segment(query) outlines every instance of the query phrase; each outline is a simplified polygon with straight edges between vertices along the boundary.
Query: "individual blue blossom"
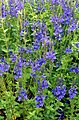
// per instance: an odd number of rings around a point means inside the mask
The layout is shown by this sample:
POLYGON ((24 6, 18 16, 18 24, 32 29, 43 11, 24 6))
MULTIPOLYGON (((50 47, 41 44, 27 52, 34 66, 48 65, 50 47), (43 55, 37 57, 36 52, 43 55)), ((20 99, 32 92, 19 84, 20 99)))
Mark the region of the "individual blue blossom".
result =
POLYGON ((26 54, 30 53, 31 55, 33 52, 32 48, 27 47, 26 52, 26 54))
POLYGON ((6 12, 5 7, 4 0, 2 0, 2 18, 5 18, 6 16, 6 12))
POLYGON ((23 3, 19 0, 16 0, 16 8, 18 11, 23 9, 24 7, 23 3))
POLYGON ((23 27, 25 27, 29 25, 29 23, 26 19, 23 23, 23 27))
POLYGON ((66 92, 66 86, 64 85, 60 86, 55 86, 57 87, 53 89, 52 92, 54 95, 55 96, 56 96, 58 100, 60 100, 65 96, 66 92))
POLYGON ((38 92, 40 92, 47 88, 48 88, 48 83, 46 79, 46 76, 42 75, 41 78, 42 80, 43 78, 42 82, 39 78, 38 83, 38 92))
POLYGON ((25 57, 24 59, 23 57, 22 61, 22 65, 23 63, 24 67, 30 66, 32 62, 29 58, 28 62, 25 57))
POLYGON ((40 71, 42 64, 46 64, 46 60, 45 62, 44 58, 38 58, 36 61, 31 64, 32 70, 32 72, 35 72, 36 70, 40 71))
POLYGON ((41 84, 40 80, 38 80, 38 84, 41 84))
POLYGON ((59 67, 59 62, 56 62, 56 67, 59 67))
POLYGON ((34 22, 31 27, 32 32, 33 31, 37 28, 39 28, 40 24, 40 23, 39 19, 38 21, 34 22))
POLYGON ((59 66, 60 68, 62 64, 61 61, 57 61, 56 64, 57 69, 59 66))
POLYGON ((44 58, 39 58, 38 60, 37 58, 36 64, 39 64, 41 67, 42 64, 46 64, 46 62, 44 58))
POLYGON ((8 71, 10 67, 10 65, 6 63, 4 63, 4 72, 8 72, 8 71))
POLYGON ((66 48, 65 52, 68 54, 68 53, 72 53, 72 49, 70 48, 66 48))
POLYGON ((7 63, 0 63, 0 73, 1 77, 5 72, 9 72, 8 71, 10 67, 11 66, 7 63))
POLYGON ((62 37, 59 33, 59 35, 55 36, 55 39, 59 41, 63 40, 62 39, 62 37))
POLYGON ((58 120, 63 120, 64 118, 64 112, 62 112, 59 117, 58 120))
POLYGON ((76 0, 76 4, 75 5, 77 9, 79 6, 78 0, 76 0))
POLYGON ((20 36, 23 36, 24 34, 24 29, 22 29, 20 33, 20 36))
POLYGON ((9 55, 12 55, 14 53, 11 51, 9 51, 9 55))
POLYGON ((17 79, 22 77, 22 62, 21 57, 20 57, 17 63, 14 67, 14 74, 15 74, 14 78, 17 79))
POLYGON ((52 0, 52 4, 54 4, 58 5, 59 4, 59 0, 52 0))
POLYGON ((22 47, 18 47, 18 51, 21 55, 22 54, 25 52, 26 52, 26 48, 22 47))
POLYGON ((36 32, 35 36, 36 42, 41 42, 42 36, 43 36, 42 32, 36 32))
POLYGON ((32 72, 35 72, 37 69, 39 72, 40 68, 39 65, 36 66, 35 62, 34 62, 31 64, 32 72))
POLYGON ((62 27, 60 26, 62 25, 54 24, 54 31, 55 29, 54 34, 56 36, 62 33, 63 31, 62 27))
POLYGON ((42 39, 43 41, 42 41, 42 45, 44 47, 44 46, 50 46, 49 49, 51 48, 52 45, 52 42, 48 39, 47 35, 45 38, 42 39), (43 39, 44 39, 44 40, 43 39))
POLYGON ((77 27, 77 23, 75 23, 74 20, 68 29, 68 32, 74 31, 77 27))
MULTIPOLYGON (((20 36, 21 37, 20 40, 22 40, 22 38, 25 35, 26 36, 28 32, 28 29, 26 28, 26 30, 24 31, 24 28, 20 31, 20 36)), ((24 26, 23 26, 24 27, 24 26)))
POLYGON ((18 101, 21 101, 22 99, 22 97, 20 96, 18 96, 18 101))
POLYGON ((32 75, 30 76, 36 78, 37 75, 34 73, 29 74, 32 75))
POLYGON ((23 59, 23 63, 24 67, 26 67, 32 65, 32 61, 31 60, 25 61, 23 59))
POLYGON ((56 111, 60 114, 58 116, 58 120, 63 120, 64 118, 64 111, 63 111, 60 109, 59 109, 56 111))
POLYGON ((42 78, 46 79, 46 77, 43 73, 42 78))
POLYGON ((38 108, 43 107, 44 103, 44 99, 46 98, 42 95, 38 95, 36 96, 35 97, 35 101, 37 102, 36 107, 38 108))
POLYGON ((40 5, 37 6, 37 10, 39 13, 42 9, 40 5))
POLYGON ((4 64, 0 63, 0 76, 2 76, 4 72, 4 64))
POLYGON ((77 67, 71 67, 70 70, 70 72, 73 72, 77 74, 78 72, 79 74, 79 68, 77 67))
POLYGON ((50 18, 50 22, 52 22, 55 23, 53 22, 58 23, 59 22, 59 18, 56 16, 51 16, 50 18))
POLYGON ((5 60, 4 55, 1 59, 0 57, 0 62, 5 62, 5 60))
POLYGON ((45 80, 43 80, 42 83, 42 89, 48 88, 48 82, 45 80))
POLYGON ((22 101, 23 99, 27 99, 27 97, 26 90, 24 88, 20 88, 19 92, 17 93, 19 94, 18 97, 18 101, 22 101))
POLYGON ((10 57, 11 61, 14 62, 16 61, 17 57, 17 55, 15 54, 11 54, 10 57))
POLYGON ((54 51, 50 52, 50 51, 46 53, 46 59, 48 59, 52 60, 53 63, 56 58, 55 52, 54 51))
POLYGON ((33 47, 34 51, 35 51, 39 49, 40 49, 40 43, 34 42, 33 43, 33 47))
POLYGON ((73 86, 72 88, 72 85, 68 92, 69 94, 69 98, 71 99, 75 98, 74 97, 77 93, 77 88, 73 86))

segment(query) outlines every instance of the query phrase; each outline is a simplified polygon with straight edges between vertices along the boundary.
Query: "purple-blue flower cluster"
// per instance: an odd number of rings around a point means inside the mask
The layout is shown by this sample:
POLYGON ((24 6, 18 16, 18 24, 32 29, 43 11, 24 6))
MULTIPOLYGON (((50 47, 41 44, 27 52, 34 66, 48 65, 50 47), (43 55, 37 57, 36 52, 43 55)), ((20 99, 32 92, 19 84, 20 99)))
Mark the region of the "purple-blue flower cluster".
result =
POLYGON ((62 97, 63 99, 66 93, 66 86, 64 85, 60 86, 55 86, 57 87, 53 89, 52 92, 54 95, 55 96, 56 96, 59 101, 60 99, 61 101, 62 97))
POLYGON ((38 80, 38 92, 40 92, 47 88, 48 88, 48 83, 46 79, 47 78, 41 78, 44 80, 40 81, 42 80, 38 80))
POLYGON ((41 80, 38 80, 38 92, 35 98, 36 102, 37 102, 36 106, 37 108, 42 107, 43 107, 44 103, 44 99, 48 97, 44 95, 43 94, 44 89, 47 89, 48 87, 48 83, 46 79, 46 77, 47 76, 43 75, 41 76, 41 80), (43 79, 43 80, 42 81, 42 79, 43 79))
POLYGON ((21 9, 25 8, 24 7, 23 3, 19 0, 14 0, 16 1, 10 0, 9 1, 9 5, 10 11, 7 12, 13 17, 18 17, 18 13, 21 9))
POLYGON ((16 61, 17 57, 17 55, 12 53, 10 56, 11 61, 14 62, 16 61))
POLYGON ((5 18, 6 17, 6 13, 4 0, 2 0, 2 18, 5 18))
POLYGON ((48 59, 52 61, 53 63, 56 58, 55 52, 53 50, 52 52, 50 51, 46 53, 46 59, 48 59))
POLYGON ((10 66, 4 59, 3 57, 1 60, 0 58, 0 75, 1 77, 4 73, 9 71, 10 66))
POLYGON ((17 79, 22 77, 22 61, 21 57, 20 57, 17 63, 14 67, 14 75, 15 73, 14 79, 17 79))
POLYGON ((37 95, 35 98, 36 103, 37 102, 36 106, 37 108, 42 107, 43 107, 44 103, 43 100, 46 98, 42 95, 37 95))
MULTIPOLYGON (((66 94, 66 86, 64 85, 60 86, 55 86, 57 87, 53 89, 52 92, 54 95, 55 96, 56 96, 58 100, 59 100, 63 99, 66 94)), ((69 97, 70 99, 74 98, 74 97, 77 93, 77 88, 73 86, 72 88, 72 85, 68 91, 69 97)))
POLYGON ((46 60, 45 62, 44 58, 40 58, 38 59, 34 62, 31 64, 32 70, 32 72, 35 72, 36 70, 40 71, 41 70, 41 66, 44 64, 46 64, 46 60))
POLYGON ((52 22, 54 27, 54 35, 57 40, 62 40, 63 35, 64 33, 68 33, 72 31, 73 33, 78 27, 78 21, 76 18, 75 20, 73 16, 74 16, 73 12, 74 14, 73 9, 72 10, 68 4, 66 4, 68 3, 63 0, 62 1, 56 0, 52 0, 52 3, 55 4, 55 8, 58 6, 56 5, 60 5, 62 8, 62 12, 63 10, 62 14, 59 15, 61 16, 57 16, 57 12, 56 14, 57 10, 56 11, 54 14, 55 15, 50 17, 50 22, 52 22), (67 26, 68 26, 66 30, 64 29, 66 25, 67 26))
POLYGON ((45 80, 43 80, 42 83, 42 89, 48 88, 48 82, 45 80))
POLYGON ((27 97, 26 90, 24 88, 20 88, 19 92, 17 93, 19 94, 18 97, 18 101, 22 101, 23 99, 27 99, 27 97))
POLYGON ((66 48, 65 52, 68 54, 68 53, 72 53, 72 49, 70 48, 66 48))
POLYGON ((69 97, 70 99, 74 98, 74 97, 77 93, 77 88, 73 86, 73 87, 70 88, 68 92, 69 93, 69 97))
POLYGON ((77 67, 71 67, 70 70, 70 72, 73 72, 77 74, 79 73, 79 68, 77 67))

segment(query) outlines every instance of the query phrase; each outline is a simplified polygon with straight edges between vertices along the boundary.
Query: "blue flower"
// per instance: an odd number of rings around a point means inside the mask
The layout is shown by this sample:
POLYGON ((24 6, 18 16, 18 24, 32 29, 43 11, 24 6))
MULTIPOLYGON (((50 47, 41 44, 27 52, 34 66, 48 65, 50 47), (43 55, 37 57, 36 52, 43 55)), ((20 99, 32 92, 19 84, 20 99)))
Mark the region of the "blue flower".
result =
POLYGON ((42 95, 37 95, 35 98, 36 103, 37 102, 36 106, 37 108, 42 107, 43 107, 44 103, 43 100, 46 98, 42 95))
POLYGON ((46 55, 46 59, 48 59, 52 60, 53 63, 56 58, 55 53, 54 51, 51 52, 47 52, 46 55))
POLYGON ((46 60, 45 62, 44 58, 38 58, 36 61, 31 64, 32 70, 32 72, 35 72, 36 70, 40 71, 40 69, 42 65, 42 64, 46 64, 46 60))
POLYGON ((74 31, 76 28, 77 23, 73 22, 72 23, 68 29, 68 32, 74 31))
POLYGON ((20 33, 20 36, 23 36, 24 32, 24 29, 22 29, 20 33))
POLYGON ((18 96, 18 101, 21 101, 22 100, 22 96, 18 96))
POLYGON ((21 101, 23 99, 27 99, 26 89, 25 91, 25 89, 21 87, 18 93, 19 94, 18 97, 18 101, 21 101))
POLYGON ((25 27, 29 25, 29 23, 26 19, 23 23, 23 27, 25 27))
POLYGON ((73 72, 77 74, 79 72, 79 68, 77 67, 71 67, 70 70, 70 72, 73 72))
POLYGON ((18 17, 18 14, 19 10, 23 9, 24 7, 23 3, 19 0, 14 0, 16 1, 10 0, 9 0, 9 4, 10 10, 9 12, 12 17, 18 17))
POLYGON ((33 43, 33 47, 34 51, 38 50, 40 47, 40 43, 34 42, 33 43))
POLYGON ((11 54, 10 57, 11 61, 14 62, 16 61, 17 57, 17 55, 15 54, 11 54))
POLYGON ((75 5, 77 9, 79 7, 78 0, 76 0, 76 4, 75 5))
POLYGON ((62 86, 55 86, 57 87, 53 89, 52 92, 54 95, 55 96, 56 96, 58 100, 60 100, 65 96, 66 92, 66 86, 64 85, 62 86))
POLYGON ((1 59, 0 57, 0 62, 5 62, 5 60, 3 56, 1 59))
POLYGON ((70 48, 66 48, 65 52, 68 53, 72 53, 72 49, 70 48))
POLYGON ((32 75, 30 76, 36 78, 36 74, 34 73, 29 74, 32 75))
POLYGON ((59 0, 52 0, 52 4, 54 4, 58 5, 59 4, 59 0))
POLYGON ((8 72, 8 71, 10 67, 10 65, 6 63, 0 63, 0 74, 2 77, 3 73, 8 72))
POLYGON ((48 88, 48 82, 45 80, 43 80, 42 83, 42 89, 48 88))
POLYGON ((22 65, 23 65, 21 57, 20 57, 17 63, 14 67, 14 71, 15 75, 14 78, 17 79, 22 77, 22 65))
POLYGON ((9 70, 10 66, 9 64, 5 63, 4 66, 4 72, 7 72, 9 70))
POLYGON ((5 18, 6 17, 6 13, 4 1, 2 1, 2 18, 5 18))
POLYGON ((69 97, 70 99, 74 98, 74 97, 77 93, 77 88, 75 87, 71 87, 68 92, 69 93, 69 97))

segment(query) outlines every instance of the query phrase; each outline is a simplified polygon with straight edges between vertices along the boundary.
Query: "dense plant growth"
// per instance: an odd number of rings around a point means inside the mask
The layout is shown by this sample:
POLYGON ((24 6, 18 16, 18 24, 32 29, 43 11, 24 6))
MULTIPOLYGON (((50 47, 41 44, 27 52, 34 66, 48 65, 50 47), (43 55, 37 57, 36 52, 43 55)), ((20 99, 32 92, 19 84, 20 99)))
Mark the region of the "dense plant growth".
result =
POLYGON ((78 102, 79 96, 79 4, 77 0, 73 1, 59 0, 2 0, 0 3, 0 61, 0 120, 79 120, 79 100, 78 102))

